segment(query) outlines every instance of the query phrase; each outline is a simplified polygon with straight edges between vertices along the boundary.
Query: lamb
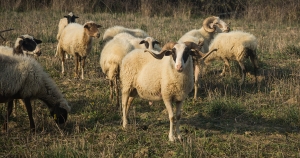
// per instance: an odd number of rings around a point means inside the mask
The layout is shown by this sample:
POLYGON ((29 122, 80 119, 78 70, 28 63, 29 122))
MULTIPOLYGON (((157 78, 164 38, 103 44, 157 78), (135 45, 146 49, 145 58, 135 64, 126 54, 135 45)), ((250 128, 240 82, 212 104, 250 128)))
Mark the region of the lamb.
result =
MULTIPOLYGON (((75 20, 80 17, 75 16, 71 11, 68 15, 64 16, 65 18, 60 19, 58 27, 57 41, 58 39, 58 42, 63 29, 70 23, 75 23, 75 20)), ((66 53, 66 59, 68 59, 68 55, 66 53)), ((56 58, 57 56, 57 50, 55 56, 56 58)))
MULTIPOLYGON (((186 41, 197 43, 201 43, 203 44, 202 48, 202 52, 206 53, 208 52, 208 48, 211 41, 217 32, 218 33, 225 32, 229 32, 230 30, 229 25, 227 24, 218 17, 213 16, 207 18, 203 21, 203 25, 199 30, 195 29, 188 32, 181 37, 178 41, 179 42, 188 42, 186 41)), ((200 64, 198 60, 197 62, 197 58, 193 58, 194 64, 194 76, 195 80, 194 91, 195 89, 194 96, 194 100, 196 100, 199 81, 199 77, 201 69, 200 67, 201 63, 200 64)))
POLYGON ((78 78, 78 65, 81 65, 81 79, 84 79, 84 72, 85 60, 88 54, 91 52, 92 48, 93 38, 98 38, 100 37, 100 33, 98 28, 102 27, 101 26, 92 21, 89 21, 82 25, 75 23, 71 23, 66 26, 63 30, 57 46, 57 52, 60 57, 62 61, 62 73, 64 73, 65 72, 64 67, 65 57, 65 53, 72 55, 75 57, 75 78, 78 78))
POLYGON ((107 42, 101 52, 100 59, 100 65, 104 74, 106 74, 107 78, 109 79, 110 89, 110 99, 112 102, 113 98, 113 91, 115 88, 116 100, 116 107, 119 107, 119 87, 118 83, 119 77, 119 70, 121 63, 122 60, 126 54, 127 54, 134 49, 136 49, 140 48, 141 49, 158 50, 162 49, 157 45, 160 44, 158 41, 151 37, 146 37, 145 39, 137 38, 127 33, 121 33, 117 35, 113 38, 113 39, 107 42))
POLYGON ((68 103, 64 98, 61 92, 58 88, 55 83, 43 69, 41 65, 34 59, 30 57, 18 55, 4 55, 0 53, 0 93, 0 103, 9 103, 7 107, 7 113, 4 124, 3 123, 3 128, 7 130, 7 118, 11 115, 13 107, 12 100, 17 99, 22 99, 26 107, 30 123, 30 127, 32 130, 36 128, 34 122, 32 115, 32 107, 30 101, 33 99, 38 99, 44 102, 48 106, 51 115, 54 119, 56 123, 61 124, 65 123, 71 108, 68 103))
MULTIPOLYGON (((229 60, 234 60, 238 62, 239 63, 241 72, 242 78, 239 85, 243 85, 245 80, 246 72, 244 64, 244 60, 249 57, 254 67, 254 72, 255 78, 257 72, 258 66, 258 62, 256 53, 257 45, 257 40, 255 36, 249 33, 244 32, 240 31, 233 31, 231 32, 218 34, 212 42, 209 47, 210 50, 215 49, 217 48, 218 50, 205 59, 204 62, 207 66, 211 61, 216 60, 222 60, 224 61, 224 65, 222 73, 219 75, 223 76, 225 73, 226 66, 228 67, 230 71, 230 75, 231 75, 231 71, 229 63, 229 60)), ((256 77, 256 81, 257 83, 257 79, 256 77)))
MULTIPOLYGON (((201 55, 194 49, 195 43, 191 44, 190 42, 182 43, 168 42, 170 43, 165 44, 160 52, 141 49, 135 49, 125 56, 122 62, 120 72, 120 78, 122 90, 122 100, 123 122, 123 127, 126 128, 128 123, 127 116, 129 108, 135 96, 138 94, 141 98, 155 101, 156 100, 163 100, 169 115, 170 125, 169 140, 174 142, 175 138, 173 132, 173 125, 176 120, 176 127, 175 129, 178 139, 181 139, 179 128, 179 123, 181 115, 181 109, 183 101, 187 98, 188 94, 193 88, 194 81, 193 78, 193 66, 191 56, 201 55), (173 100, 176 104, 176 117, 174 117, 171 104, 173 100), (148 52, 150 53, 143 53, 148 52)), ((206 59, 206 56, 201 57, 206 59)), ((207 53, 208 56, 211 53, 207 53)))
POLYGON ((103 41, 108 41, 112 39, 112 38, 118 34, 123 32, 128 33, 135 37, 144 38, 149 36, 146 32, 140 29, 134 29, 126 28, 122 26, 113 26, 115 27, 108 28, 104 33, 103 37, 103 41))

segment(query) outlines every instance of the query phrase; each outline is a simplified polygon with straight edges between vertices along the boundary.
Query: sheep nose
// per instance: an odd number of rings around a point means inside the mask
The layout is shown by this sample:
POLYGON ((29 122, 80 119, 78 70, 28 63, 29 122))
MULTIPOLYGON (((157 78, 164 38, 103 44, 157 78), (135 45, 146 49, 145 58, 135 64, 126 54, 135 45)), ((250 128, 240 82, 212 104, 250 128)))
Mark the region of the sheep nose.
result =
POLYGON ((181 72, 183 68, 182 69, 182 64, 177 64, 175 67, 177 71, 181 72))

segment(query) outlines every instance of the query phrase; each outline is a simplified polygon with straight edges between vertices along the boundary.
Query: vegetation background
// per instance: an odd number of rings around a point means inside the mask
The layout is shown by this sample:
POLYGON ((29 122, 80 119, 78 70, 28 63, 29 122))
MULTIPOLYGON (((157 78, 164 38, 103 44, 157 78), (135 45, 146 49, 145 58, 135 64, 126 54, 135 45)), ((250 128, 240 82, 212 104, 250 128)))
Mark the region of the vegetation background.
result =
MULTIPOLYGON (((256 0, 157 0, 129 0, 125 1, 115 0, 40 0, 36 1, 24 0, 12 0, 8 1, 0 1, 0 31, 14 27, 13 31, 0 34, 7 39, 6 44, 13 43, 18 35, 29 33, 42 40, 42 56, 36 58, 55 81, 62 91, 72 107, 72 111, 66 124, 59 128, 49 116, 49 112, 44 104, 39 101, 32 101, 34 108, 34 118, 37 130, 30 134, 28 117, 22 105, 18 105, 14 116, 9 119, 9 132, 1 131, 0 140, 0 157, 7 157, 300 157, 300 111, 299 107, 300 81, 299 65, 300 53, 299 21, 300 9, 300 0, 274 0, 270 1, 256 0), (85 80, 77 80, 73 78, 74 63, 72 59, 68 60, 66 66, 67 75, 62 76, 60 59, 54 57, 57 42, 56 37, 59 19, 71 11, 80 18, 76 21, 82 24, 89 20, 93 20, 103 26, 101 32, 110 27, 120 25, 131 28, 139 28, 144 30, 164 44, 169 41, 176 41, 186 32, 192 29, 200 29, 203 19, 212 15, 220 16, 226 23, 231 22, 231 30, 241 30, 254 34, 258 40, 258 53, 260 69, 258 78, 259 84, 255 86, 251 63, 247 62, 246 66, 248 70, 246 84, 243 88, 238 86, 239 75, 236 63, 232 62, 232 69, 235 75, 231 76, 219 77, 223 62, 215 62, 208 68, 207 72, 201 79, 201 86, 198 91, 200 95, 195 104, 191 99, 193 94, 185 101, 182 111, 181 131, 184 137, 182 141, 168 142, 169 120, 163 102, 156 102, 151 107, 144 99, 136 99, 131 107, 129 117, 130 129, 122 130, 121 112, 109 100, 109 91, 108 82, 103 74, 99 65, 100 53, 105 43, 101 39, 95 39, 93 51, 88 57, 85 80)), ((6 107, 1 104, 1 113, 5 115, 6 107)), ((0 117, 0 125, 5 120, 0 117)))

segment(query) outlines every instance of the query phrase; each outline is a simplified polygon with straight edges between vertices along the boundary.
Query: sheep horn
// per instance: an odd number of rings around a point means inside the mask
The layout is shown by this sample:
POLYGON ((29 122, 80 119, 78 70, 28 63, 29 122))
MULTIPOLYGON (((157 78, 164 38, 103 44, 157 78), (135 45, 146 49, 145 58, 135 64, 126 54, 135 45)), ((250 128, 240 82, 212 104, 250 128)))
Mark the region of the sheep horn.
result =
POLYGON ((154 58, 158 59, 162 59, 164 56, 166 52, 171 51, 174 46, 175 45, 178 43, 174 42, 168 42, 170 43, 166 43, 161 50, 160 53, 157 54, 149 50, 145 50, 144 52, 149 52, 154 58))
POLYGON ((198 54, 196 55, 202 57, 205 56, 205 54, 201 52, 201 48, 203 44, 203 41, 199 41, 199 44, 193 43, 195 42, 184 42, 187 47, 191 49, 196 50, 194 51, 198 54))
POLYGON ((204 29, 208 32, 214 32, 215 31, 215 27, 214 25, 211 29, 210 23, 214 23, 215 25, 214 21, 218 18, 216 17, 212 16, 214 17, 209 17, 207 18, 203 21, 203 25, 204 29))
POLYGON ((147 49, 143 51, 146 52, 147 52, 151 54, 154 58, 158 59, 162 59, 164 57, 165 53, 165 51, 157 54, 153 52, 150 50, 147 49))
POLYGON ((207 57, 213 52, 218 50, 219 49, 214 49, 212 50, 204 55, 205 56, 203 56, 200 58, 204 60, 206 57, 207 57))

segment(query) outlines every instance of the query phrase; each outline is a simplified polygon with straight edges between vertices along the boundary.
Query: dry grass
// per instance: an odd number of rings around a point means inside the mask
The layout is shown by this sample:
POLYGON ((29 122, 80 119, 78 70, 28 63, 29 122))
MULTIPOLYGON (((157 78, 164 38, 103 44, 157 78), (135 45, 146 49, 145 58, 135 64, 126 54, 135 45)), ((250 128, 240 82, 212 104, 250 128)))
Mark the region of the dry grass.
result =
MULTIPOLYGON (((126 131, 122 129, 120 109, 115 109, 113 104, 109 103, 109 91, 108 82, 102 73, 99 64, 100 53, 104 43, 99 39, 94 40, 94 51, 88 56, 85 80, 79 80, 73 79, 73 72, 74 64, 72 59, 67 61, 66 75, 62 77, 60 62, 54 55, 57 42, 56 37, 58 20, 66 13, 31 11, 33 12, 2 12, 0 17, 1 25, 0 30, 11 28, 16 30, 2 34, 9 40, 13 41, 21 34, 29 33, 42 40, 42 56, 37 59, 56 82, 73 108, 66 125, 59 128, 50 117, 45 105, 38 101, 34 101, 34 118, 37 129, 32 135, 29 131, 29 121, 26 113, 21 106, 18 106, 17 115, 9 120, 9 133, 1 132, 0 146, 0 157, 7 157, 300 157, 299 129, 300 125, 299 92, 300 85, 299 72, 300 31, 296 23, 286 23, 279 21, 254 21, 248 22, 242 19, 225 19, 226 23, 230 20, 233 30, 241 30, 252 33, 257 37, 259 42, 258 53, 261 66, 258 86, 255 86, 253 76, 250 70, 247 75, 245 87, 238 87, 239 75, 218 77, 222 66, 222 62, 216 62, 209 67, 208 72, 201 80, 201 84, 199 101, 193 103, 190 96, 184 103, 181 128, 184 138, 182 142, 168 143, 169 121, 163 102, 155 102, 153 106, 148 106, 146 100, 136 99, 130 111, 129 118, 130 128, 126 131)), ((143 17, 132 14, 114 14, 98 13, 92 14, 74 13, 79 16, 78 23, 83 23, 89 20, 97 22, 103 26, 102 32, 109 27, 117 25, 133 28, 141 28, 163 43, 176 40, 187 31, 201 26, 203 18, 167 17, 143 17)), ((1 112, 5 114, 5 106, 1 104, 1 112)), ((246 67, 252 71, 251 64, 247 62, 246 67)), ((233 63, 233 72, 239 72, 233 63)))

